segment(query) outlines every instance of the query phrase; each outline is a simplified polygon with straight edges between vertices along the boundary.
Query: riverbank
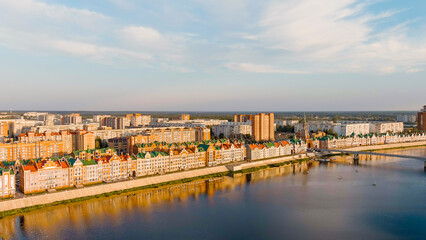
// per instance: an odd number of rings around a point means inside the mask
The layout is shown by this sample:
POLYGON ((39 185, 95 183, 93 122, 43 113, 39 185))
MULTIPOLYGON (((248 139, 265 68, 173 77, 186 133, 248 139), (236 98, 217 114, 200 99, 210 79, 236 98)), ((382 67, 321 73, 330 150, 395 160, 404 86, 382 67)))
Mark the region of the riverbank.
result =
POLYGON ((0 218, 7 216, 42 208, 88 200, 94 198, 108 197, 111 196, 149 188, 155 188, 166 185, 190 182, 195 180, 212 178, 224 176, 231 173, 242 172, 246 172, 255 171, 261 168, 275 167, 286 164, 297 164, 310 158, 305 154, 300 154, 302 155, 282 157, 271 159, 261 160, 250 162, 242 162, 234 164, 239 166, 239 171, 231 171, 229 166, 225 165, 207 168, 197 169, 181 172, 167 174, 159 176, 153 176, 132 180, 114 183, 103 184, 94 186, 88 186, 84 188, 63 191, 32 196, 26 196, 25 198, 0 201, 0 218))
POLYGON ((363 146, 351 148, 344 149, 346 150, 353 151, 377 151, 381 150, 400 149, 416 147, 426 146, 426 141, 420 141, 418 142, 411 142, 403 143, 387 144, 379 145, 363 146))
MULTIPOLYGON (((88 200, 88 199, 106 197, 149 188, 154 188, 166 185, 183 183, 201 179, 205 179, 223 176, 232 173, 245 173, 259 170, 271 167, 277 167, 290 164, 298 164, 303 161, 307 160, 313 155, 303 154, 298 155, 280 157, 253 161, 248 161, 213 167, 166 174, 159 176, 151 176, 127 181, 89 186, 82 188, 43 194, 32 196, 26 196, 25 198, 0 201, 0 218, 7 216, 42 208, 64 204, 88 200)), ((417 142, 390 144, 383 145, 365 146, 347 149, 345 150, 368 151, 375 151, 389 149, 397 149, 426 146, 426 141, 417 142)))

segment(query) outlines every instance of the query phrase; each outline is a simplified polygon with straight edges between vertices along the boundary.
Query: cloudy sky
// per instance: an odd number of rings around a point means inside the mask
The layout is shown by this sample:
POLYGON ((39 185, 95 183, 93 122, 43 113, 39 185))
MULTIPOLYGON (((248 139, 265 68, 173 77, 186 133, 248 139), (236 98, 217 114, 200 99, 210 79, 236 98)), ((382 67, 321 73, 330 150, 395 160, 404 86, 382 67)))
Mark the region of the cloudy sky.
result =
POLYGON ((422 0, 233 0, 53 0, 0 0, 0 80, 2 88, 0 96, 0 109, 32 110, 132 110, 149 111, 153 110, 192 111, 260 111, 399 110, 416 110, 426 103, 426 1, 422 0))

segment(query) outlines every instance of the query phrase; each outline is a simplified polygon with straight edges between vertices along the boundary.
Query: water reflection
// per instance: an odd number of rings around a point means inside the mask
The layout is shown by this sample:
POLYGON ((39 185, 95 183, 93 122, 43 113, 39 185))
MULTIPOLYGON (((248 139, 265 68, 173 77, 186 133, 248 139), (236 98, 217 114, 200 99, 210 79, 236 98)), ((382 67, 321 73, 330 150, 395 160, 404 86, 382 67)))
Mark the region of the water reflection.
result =
MULTIPOLYGON (((337 239, 357 239, 360 235, 374 239, 386 239, 410 235, 415 239, 425 231, 414 227, 426 224, 424 204, 426 197, 426 181, 422 161, 397 159, 378 156, 361 156, 360 165, 356 167, 351 165, 351 157, 344 157, 338 160, 345 164, 310 162, 295 167, 286 166, 258 171, 246 174, 240 174, 134 192, 124 195, 90 200, 83 202, 37 210, 20 215, 0 219, 0 235, 20 239, 109 239, 113 238, 140 239, 142 234, 150 234, 158 239, 169 238, 196 239, 242 238, 337 239), (378 183, 373 188, 372 183, 378 183)), ((426 156, 426 148, 395 150, 385 152, 407 155, 426 156)))
POLYGON ((269 179, 294 173, 299 174, 305 173, 310 168, 318 166, 319 162, 303 162, 302 164, 290 165, 258 171, 246 174, 236 174, 212 179, 195 181, 182 184, 166 186, 153 189, 148 189, 117 196, 106 198, 88 200, 83 202, 51 207, 26 213, 22 215, 7 217, 0 220, 0 232, 7 238, 15 236, 27 238, 29 232, 34 233, 38 233, 44 236, 59 236, 61 231, 61 226, 65 224, 78 233, 84 234, 87 229, 91 229, 100 218, 108 217, 111 221, 111 228, 120 227, 122 220, 120 215, 124 210, 129 211, 152 211, 152 205, 160 203, 172 203, 176 201, 184 202, 190 199, 196 201, 201 195, 211 199, 218 191, 232 191, 236 188, 249 184, 255 184, 269 179))

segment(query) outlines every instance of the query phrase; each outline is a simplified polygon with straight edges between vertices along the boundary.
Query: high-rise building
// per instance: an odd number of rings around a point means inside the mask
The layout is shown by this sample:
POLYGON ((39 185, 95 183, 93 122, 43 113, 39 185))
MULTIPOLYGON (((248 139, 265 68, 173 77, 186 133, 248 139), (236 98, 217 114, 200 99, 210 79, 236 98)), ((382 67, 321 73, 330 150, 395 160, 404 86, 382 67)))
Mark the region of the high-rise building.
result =
POLYGON ((275 140, 274 117, 274 113, 264 114, 266 113, 259 113, 261 114, 253 115, 251 116, 252 120, 252 136, 255 141, 275 140))
POLYGON ((126 118, 129 119, 130 123, 130 126, 134 126, 135 127, 140 126, 149 125, 151 121, 151 117, 150 115, 132 114, 126 114, 126 118))
POLYGON ((420 112, 418 112, 417 124, 419 132, 420 131, 426 131, 426 105, 423 106, 423 109, 420 110, 420 112))
POLYGON ((93 122, 98 123, 102 123, 103 119, 107 117, 111 117, 111 115, 93 115, 93 122))
POLYGON ((61 120, 61 124, 65 125, 76 124, 81 124, 82 122, 82 118, 79 113, 73 113, 71 114, 70 114, 62 116, 61 120))
POLYGON ((101 125, 103 126, 110 127, 113 129, 124 129, 128 126, 130 126, 130 122, 128 118, 126 117, 107 117, 103 119, 101 125))
POLYGON ((246 115, 242 114, 244 115, 234 115, 234 122, 244 122, 251 121, 253 117, 253 115, 246 115))

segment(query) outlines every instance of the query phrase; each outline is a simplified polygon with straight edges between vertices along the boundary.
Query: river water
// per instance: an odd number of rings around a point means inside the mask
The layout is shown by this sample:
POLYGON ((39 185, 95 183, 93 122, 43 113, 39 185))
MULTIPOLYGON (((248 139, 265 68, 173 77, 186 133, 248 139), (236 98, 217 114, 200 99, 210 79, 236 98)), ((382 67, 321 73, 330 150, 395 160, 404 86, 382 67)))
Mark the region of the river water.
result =
MULTIPOLYGON (((198 181, 137 192, 126 195, 98 199, 67 205, 48 208, 0 219, 0 236, 9 239, 194 239, 360 239, 426 239, 426 175, 422 161, 383 157, 363 157, 357 167, 346 162, 318 163, 303 166, 300 172, 294 174, 291 167, 285 167, 263 170, 252 173, 198 181)), ((389 153, 422 156, 426 156, 426 148, 419 148, 385 151, 389 153)))

